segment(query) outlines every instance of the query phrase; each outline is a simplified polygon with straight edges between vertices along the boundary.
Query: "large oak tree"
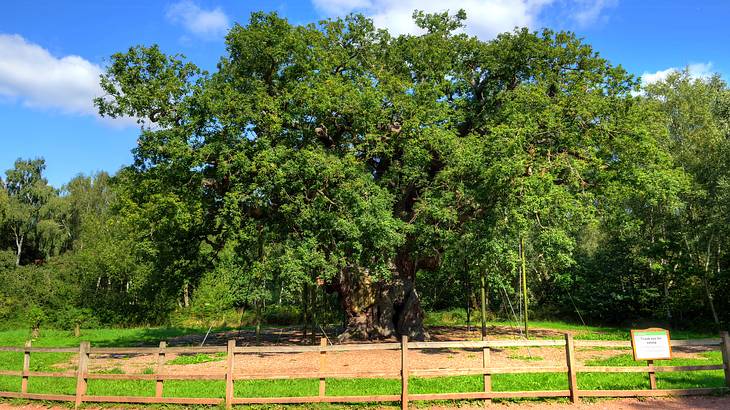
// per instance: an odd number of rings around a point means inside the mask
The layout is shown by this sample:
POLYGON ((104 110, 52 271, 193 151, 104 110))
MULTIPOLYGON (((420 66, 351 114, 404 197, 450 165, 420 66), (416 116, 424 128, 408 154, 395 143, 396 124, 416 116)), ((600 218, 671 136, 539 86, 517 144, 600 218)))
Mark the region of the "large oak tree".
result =
POLYGON ((138 223, 139 241, 156 261, 159 291, 187 296, 205 271, 218 269, 240 275, 243 292, 255 301, 265 297, 265 282, 277 276, 293 290, 321 283, 329 292, 337 292, 347 317, 347 336, 370 338, 403 334, 423 339, 423 316, 415 280, 417 272, 439 269, 454 248, 467 246, 490 257, 484 260, 496 267, 511 263, 508 244, 524 238, 543 256, 533 265, 538 272, 570 266, 576 236, 608 199, 615 181, 635 181, 663 157, 652 150, 663 131, 647 108, 630 94, 638 85, 621 67, 614 67, 572 34, 518 30, 485 42, 459 32, 465 16, 462 11, 453 16, 413 14, 424 34, 393 37, 360 15, 303 26, 292 25, 275 14, 254 13, 247 25, 235 25, 226 37, 227 51, 211 74, 176 56, 166 56, 156 47, 134 47, 113 57, 101 84, 107 95, 96 100, 101 115, 138 117, 144 125, 131 167, 122 173, 126 214, 138 223))

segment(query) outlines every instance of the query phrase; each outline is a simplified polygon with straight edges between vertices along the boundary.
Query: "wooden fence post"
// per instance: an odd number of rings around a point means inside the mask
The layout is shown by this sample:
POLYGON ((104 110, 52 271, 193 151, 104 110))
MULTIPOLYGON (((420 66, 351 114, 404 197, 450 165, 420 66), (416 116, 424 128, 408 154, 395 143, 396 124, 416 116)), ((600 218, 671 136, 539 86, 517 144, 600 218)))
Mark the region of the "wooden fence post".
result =
POLYGON ((401 402, 401 406, 402 410, 408 410, 408 383, 409 379, 408 364, 408 336, 403 334, 401 341, 401 377, 402 381, 401 402))
POLYGON ((566 356, 566 361, 568 369, 568 381, 570 393, 570 398, 572 403, 577 403, 579 398, 576 369, 576 364, 574 343, 572 334, 567 333, 565 334, 566 356))
POLYGON ((90 346, 90 342, 80 342, 77 372, 77 381, 75 395, 75 408, 79 407, 83 401, 83 397, 86 393, 87 389, 87 377, 90 346))
MULTIPOLYGON (((325 378, 323 374, 326 370, 326 350, 322 349, 320 351, 319 370, 320 374, 319 383, 319 397, 324 397, 326 394, 326 383, 325 378)), ((327 347, 327 338, 323 336, 320 340, 320 346, 321 348, 327 347)))
POLYGON ((648 360, 647 363, 648 369, 649 367, 649 373, 648 371, 650 389, 653 390, 657 390, 656 374, 654 370, 654 361, 652 360, 648 360))
POLYGON ((32 345, 32 340, 25 341, 25 345, 23 367, 21 386, 21 393, 27 393, 28 387, 28 382, 30 367, 30 350, 29 350, 32 345))
POLYGON ((721 337, 722 341, 721 346, 722 355, 724 367, 725 382, 727 387, 730 388, 730 334, 726 331, 721 331, 721 337))
POLYGON ((234 373, 234 364, 236 341, 234 340, 228 340, 227 351, 227 360, 226 383, 226 388, 225 403, 226 409, 231 409, 234 396, 234 383, 233 379, 234 373))
POLYGON ((166 341, 161 341, 159 345, 159 349, 158 353, 157 362, 156 373, 158 376, 156 383, 155 397, 161 398, 163 396, 164 380, 161 376, 164 372, 166 341))
MULTIPOLYGON (((483 349, 483 368, 486 369, 491 366, 491 352, 489 347, 485 346, 483 349)), ((483 377, 483 382, 484 392, 491 392, 491 373, 487 373, 485 369, 483 377)), ((491 398, 485 398, 485 404, 491 403, 491 398)), ((483 336, 481 341, 486 341, 488 337, 483 336)))

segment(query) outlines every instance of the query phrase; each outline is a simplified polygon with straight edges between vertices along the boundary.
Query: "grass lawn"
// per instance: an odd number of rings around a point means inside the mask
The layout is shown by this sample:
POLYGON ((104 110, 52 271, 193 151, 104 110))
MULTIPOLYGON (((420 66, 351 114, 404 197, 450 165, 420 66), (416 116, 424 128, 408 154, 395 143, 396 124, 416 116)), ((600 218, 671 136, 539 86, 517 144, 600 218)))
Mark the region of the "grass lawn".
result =
MULTIPOLYGON (((630 328, 585 325, 558 321, 543 321, 529 321, 529 330, 545 329, 559 332, 564 331, 575 332, 575 339, 592 340, 630 340, 630 328)), ((467 326, 466 315, 464 309, 454 309, 445 311, 427 312, 424 322, 427 326, 467 326)), ((672 339, 684 339, 715 338, 719 337, 718 332, 699 329, 672 329, 671 334, 672 339)), ((512 328, 518 333, 523 324, 512 321, 496 320, 498 321, 488 321, 487 325, 512 328)), ((472 327, 479 328, 480 324, 478 317, 474 317, 471 322, 472 327)), ((546 338, 537 334, 531 334, 532 338, 546 338)), ((555 338, 552 336, 547 338, 555 338)))
MULTIPOLYGON (((721 387, 725 385, 723 370, 714 370, 712 371, 678 372, 666 373, 657 373, 657 389, 674 389, 712 387, 721 387)), ((579 389, 634 389, 648 388, 648 375, 641 373, 580 373, 579 378, 579 389)), ((702 359, 685 359, 659 360, 655 361, 655 366, 682 366, 723 364, 720 351, 712 351, 701 354, 702 359)), ((642 366, 646 363, 634 361, 631 354, 624 354, 600 360, 588 361, 586 366, 642 366)))
MULTIPOLYGON (((192 334, 206 333, 207 328, 178 328, 148 327, 150 328, 118 328, 96 329, 82 329, 80 337, 75 337, 72 331, 48 329, 42 330, 39 338, 33 341, 33 347, 78 347, 81 341, 89 341, 93 346, 114 347, 124 347, 144 345, 156 346, 162 340, 192 334)), ((12 330, 0 331, 0 346, 22 346, 29 337, 29 330, 12 330)), ((213 329, 213 331, 219 331, 224 329, 213 329)))

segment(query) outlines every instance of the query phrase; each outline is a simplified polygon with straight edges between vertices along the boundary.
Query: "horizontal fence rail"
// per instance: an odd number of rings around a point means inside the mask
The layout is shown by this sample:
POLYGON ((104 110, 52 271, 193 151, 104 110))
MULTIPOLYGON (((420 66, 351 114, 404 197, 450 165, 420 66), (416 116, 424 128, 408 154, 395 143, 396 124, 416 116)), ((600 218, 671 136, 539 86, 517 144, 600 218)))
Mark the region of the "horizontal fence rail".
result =
POLYGON ((168 347, 164 341, 157 347, 93 347, 87 342, 82 342, 78 348, 50 348, 32 347, 30 341, 23 347, 0 347, 0 351, 23 353, 23 369, 19 371, 0 370, 0 376, 21 377, 21 392, 0 392, 0 397, 38 400, 73 401, 77 407, 84 402, 151 403, 217 405, 224 404, 228 408, 235 404, 369 402, 401 402, 402 408, 407 409, 409 401, 473 399, 489 400, 503 398, 568 397, 575 403, 581 397, 629 397, 697 395, 714 393, 730 389, 730 336, 724 331, 719 339, 671 340, 671 346, 706 346, 717 348, 722 352, 723 365, 663 366, 647 362, 647 366, 594 366, 578 365, 575 356, 576 348, 629 348, 632 343, 625 341, 574 340, 570 333, 560 340, 498 340, 431 342, 409 342, 406 336, 398 343, 384 343, 328 345, 325 337, 318 346, 237 346, 235 340, 230 340, 226 346, 192 347, 168 347), (286 354, 319 352, 319 370, 282 374, 254 374, 239 372, 234 368, 236 354, 286 354), (317 395, 300 397, 234 397, 234 386, 236 380, 278 380, 283 379, 319 379, 319 391, 317 395), (400 351, 400 368, 391 370, 337 372, 326 370, 327 352, 373 351, 400 351), (490 349, 511 347, 564 347, 566 364, 554 366, 492 366, 490 349), (430 349, 479 349, 482 354, 482 367, 412 369, 408 363, 409 351, 430 349), (525 391, 493 391, 491 387, 491 375, 517 373, 565 373, 568 385, 567 390, 525 391), (401 379, 401 394, 346 396, 327 395, 327 378, 364 378, 369 377, 401 379), (483 375, 483 390, 475 392, 414 394, 409 392, 408 383, 410 377, 459 376, 464 375, 483 375), (90 355, 156 355, 156 366, 153 374, 121 374, 93 373, 89 371, 90 355), (579 390, 576 376, 581 373, 647 373, 649 381, 649 390, 579 390), (724 369, 726 387, 721 388, 657 389, 655 373, 660 372, 686 372, 724 369), (165 357, 170 354, 203 354, 207 353, 225 353, 225 373, 176 374, 165 370, 165 357), (225 398, 204 398, 164 397, 164 385, 166 380, 225 380, 225 398), (87 394, 88 380, 146 380, 155 382, 155 396, 103 396, 87 394), (79 356, 77 370, 53 372, 30 371, 31 353, 75 353, 79 356), (75 395, 28 393, 28 382, 30 377, 61 378, 76 378, 75 395))

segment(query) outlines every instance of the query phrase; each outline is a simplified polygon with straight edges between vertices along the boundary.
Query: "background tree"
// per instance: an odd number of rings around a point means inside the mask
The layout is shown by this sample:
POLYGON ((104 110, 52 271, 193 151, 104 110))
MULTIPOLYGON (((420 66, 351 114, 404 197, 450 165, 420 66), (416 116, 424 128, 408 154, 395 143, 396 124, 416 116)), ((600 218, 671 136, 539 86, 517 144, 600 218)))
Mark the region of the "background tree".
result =
POLYGON ((28 246, 28 242, 35 240, 37 247, 42 239, 43 228, 48 216, 44 211, 44 207, 55 194, 54 189, 48 185, 42 174, 45 168, 45 163, 44 159, 26 160, 17 159, 14 169, 6 171, 6 189, 8 197, 6 209, 6 219, 7 229, 11 231, 15 243, 16 255, 16 266, 20 265, 23 252, 28 246))
MULTIPOLYGON (((681 228, 676 230, 676 242, 681 246, 675 251, 678 266, 682 266, 704 289, 707 307, 717 325, 719 320, 713 294, 722 273, 724 253, 727 246, 727 186, 730 149, 730 91, 718 75, 705 79, 694 79, 686 69, 669 74, 665 80, 647 86, 646 94, 666 117, 669 134, 668 145, 678 166, 687 171, 692 176, 692 188, 685 196, 686 210, 682 213, 681 228)), ((687 284, 686 279, 678 283, 687 284)))

